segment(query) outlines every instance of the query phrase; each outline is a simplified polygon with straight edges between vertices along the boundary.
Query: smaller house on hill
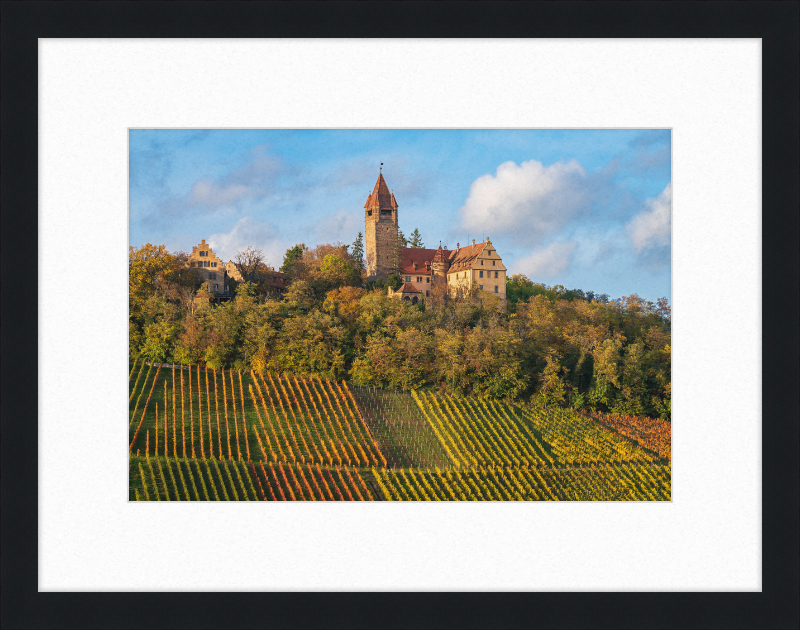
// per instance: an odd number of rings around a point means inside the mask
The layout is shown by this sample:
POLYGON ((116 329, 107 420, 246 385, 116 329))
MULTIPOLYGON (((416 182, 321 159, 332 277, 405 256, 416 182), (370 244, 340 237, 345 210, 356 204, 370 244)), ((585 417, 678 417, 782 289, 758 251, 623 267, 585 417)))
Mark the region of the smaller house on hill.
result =
POLYGON ((407 300, 414 304, 416 304, 423 300, 424 300, 425 294, 413 284, 410 282, 405 282, 396 292, 390 286, 388 289, 388 295, 391 297, 395 297, 402 300, 407 300))
POLYGON ((192 252, 187 261, 187 266, 197 269, 202 282, 206 284, 208 291, 217 294, 221 294, 228 293, 228 278, 225 266, 203 239, 200 244, 192 248, 192 252))
MULTIPOLYGON (((286 274, 275 270, 261 263, 256 271, 256 276, 255 283, 267 294, 272 296, 279 297, 286 291, 288 284, 286 274)), ((237 282, 244 282, 245 274, 241 265, 230 260, 225 267, 228 277, 233 279, 237 282)))

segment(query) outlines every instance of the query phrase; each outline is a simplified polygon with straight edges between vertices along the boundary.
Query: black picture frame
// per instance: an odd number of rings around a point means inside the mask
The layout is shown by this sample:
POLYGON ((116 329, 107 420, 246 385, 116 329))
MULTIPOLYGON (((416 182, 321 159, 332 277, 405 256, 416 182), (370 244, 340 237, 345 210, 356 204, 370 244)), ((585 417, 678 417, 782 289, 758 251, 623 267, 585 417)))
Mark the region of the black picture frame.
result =
POLYGON ((2 2, 2 279, 2 507, 1 620, 3 628, 210 628, 374 627, 723 628, 796 627, 800 622, 798 520, 798 424, 800 261, 798 250, 800 194, 800 49, 799 2, 236 2, 2 2), (763 49, 763 226, 763 454, 763 591, 759 593, 77 593, 37 593, 37 460, 29 455, 37 450, 37 305, 31 295, 38 269, 33 243, 37 243, 37 37, 361 37, 369 33, 387 37, 545 37, 762 38, 763 49))

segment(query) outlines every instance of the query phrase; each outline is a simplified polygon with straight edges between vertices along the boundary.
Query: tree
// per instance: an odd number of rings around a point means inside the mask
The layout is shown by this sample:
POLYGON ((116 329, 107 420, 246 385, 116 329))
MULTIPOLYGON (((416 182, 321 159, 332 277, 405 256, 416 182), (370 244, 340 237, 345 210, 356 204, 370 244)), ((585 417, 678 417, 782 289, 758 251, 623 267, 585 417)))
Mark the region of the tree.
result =
POLYGON ((398 229, 398 247, 402 249, 408 246, 409 242, 405 237, 403 231, 398 229))
POLYGON ((153 245, 148 243, 138 248, 131 246, 129 250, 129 303, 131 311, 139 311, 150 296, 155 295, 158 287, 164 283, 176 283, 182 286, 193 286, 196 280, 195 275, 186 266, 187 255, 183 253, 171 254, 164 245, 153 245))
POLYGON ((262 249, 257 249, 249 245, 246 249, 237 252, 234 259, 245 282, 255 282, 257 270, 263 261, 264 255, 262 249))
POLYGON ((386 282, 388 287, 389 285, 392 289, 397 290, 401 287, 403 283, 401 278, 399 275, 392 273, 394 274, 389 275, 386 282))
POLYGON ((360 274, 364 269, 364 252, 363 235, 360 231, 357 238, 352 245, 352 250, 351 255, 360 274))
POLYGON ((421 236, 417 228, 415 228, 411 236, 411 240, 409 244, 410 248, 424 248, 424 245, 422 241, 421 236))
POLYGON ((304 253, 309 250, 302 242, 287 250, 285 254, 283 263, 278 271, 285 273, 292 279, 302 276, 302 270, 300 269, 304 253))

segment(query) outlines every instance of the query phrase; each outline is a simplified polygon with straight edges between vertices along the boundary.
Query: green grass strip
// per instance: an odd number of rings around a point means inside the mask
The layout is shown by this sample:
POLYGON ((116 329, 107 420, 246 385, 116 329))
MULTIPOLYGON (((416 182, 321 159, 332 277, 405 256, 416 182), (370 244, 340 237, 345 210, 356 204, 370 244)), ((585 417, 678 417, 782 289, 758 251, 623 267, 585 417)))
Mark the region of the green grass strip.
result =
POLYGON ((237 494, 232 474, 231 476, 230 468, 227 461, 223 460, 222 463, 226 473, 228 479, 230 483, 231 491, 234 497, 234 501, 239 501, 238 492, 237 494))
MULTIPOLYGON (((138 384, 146 361, 143 360, 137 373, 137 377, 135 381, 129 397, 129 404, 133 398, 136 393, 138 384)), ((136 366, 134 363, 134 370, 136 366)), ((129 384, 130 382, 130 376, 129 378, 129 384)))
MULTIPOLYGON (((247 476, 246 466, 244 469, 244 476, 242 476, 242 467, 246 465, 245 460, 243 460, 234 466, 240 485, 245 500, 251 500, 248 492, 248 488, 243 478, 247 476)), ((253 499, 257 501, 257 498, 253 499)))
MULTIPOLYGON (((225 486, 221 471, 218 464, 217 460, 212 458, 211 460, 216 468, 217 475, 217 479, 219 483, 225 501, 230 501, 230 499, 225 486)), ((210 466, 206 465, 209 471, 209 476, 211 476, 210 470, 210 466)), ((212 481, 213 484, 213 478, 212 481)))
POLYGON ((146 460, 148 466, 153 487, 157 501, 161 501, 156 480, 151 462, 148 456, 146 460))
POLYGON ((171 501, 170 500, 166 478, 163 472, 160 462, 160 458, 156 457, 156 461, 159 471, 164 489, 164 493, 167 501, 171 501))
POLYGON ((199 462, 202 461, 204 465, 205 471, 208 478, 209 483, 213 489, 214 500, 221 501, 213 476, 208 460, 205 459, 201 460, 194 460, 199 469, 200 465, 199 462))
MULTIPOLYGON (((191 500, 191 495, 189 494, 187 485, 183 473, 179 459, 175 458, 175 462, 177 470, 183 486, 185 495, 187 501, 191 500)), ((192 478, 192 485, 194 489, 196 500, 199 500, 199 496, 196 488, 194 485, 194 481, 192 478)), ((189 472, 191 476, 191 471, 189 471, 189 472)))
MULTIPOLYGON (((252 493, 253 500, 257 501, 259 500, 257 495, 249 472, 245 463, 241 461, 240 465, 244 473, 244 478, 248 479, 248 486, 245 486, 244 483, 242 484, 245 489, 245 497, 247 498, 246 488, 249 487, 252 493)), ((240 480, 242 480, 242 477, 240 473, 240 480)))
POLYGON ((132 415, 131 420, 129 423, 129 429, 132 424, 136 415, 140 401, 141 397, 146 389, 146 384, 153 366, 151 364, 145 376, 145 380, 139 393, 132 415))
MULTIPOLYGON (((180 495, 174 474, 168 457, 165 456, 165 466, 167 467, 172 483, 175 494, 177 500, 181 500, 180 495)), ((189 500, 188 491, 185 495, 185 500, 189 500)))
MULTIPOLYGON (((135 361, 134 359, 133 365, 129 374, 129 384, 138 363, 138 357, 135 361)), ((144 363, 144 360, 141 362, 144 363)), ((140 369, 141 371, 141 366, 140 369)))
MULTIPOLYGON (((197 468, 200 481, 206 501, 210 501, 211 500, 209 495, 207 489, 200 465, 197 461, 195 461, 197 468)), ((185 459, 186 466, 189 471, 191 480, 194 487, 194 477, 191 468, 191 460, 185 459)), ((196 491, 196 485, 195 487, 195 493, 196 491)))
POLYGON ((145 494, 145 500, 150 501, 149 491, 148 490, 144 472, 141 462, 139 462, 138 466, 140 474, 140 478, 143 486, 143 490, 145 494))

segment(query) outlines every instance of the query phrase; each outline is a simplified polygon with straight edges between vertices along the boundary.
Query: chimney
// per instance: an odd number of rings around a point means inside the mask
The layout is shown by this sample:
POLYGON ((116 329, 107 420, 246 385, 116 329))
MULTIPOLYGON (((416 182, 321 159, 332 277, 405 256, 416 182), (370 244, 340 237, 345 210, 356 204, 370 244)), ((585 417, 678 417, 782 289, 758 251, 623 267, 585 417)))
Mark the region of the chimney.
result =
POLYGON ((475 240, 473 237, 472 242, 473 247, 475 244, 475 240))
POLYGON ((203 239, 201 242, 201 244, 205 244, 205 240, 203 239))

